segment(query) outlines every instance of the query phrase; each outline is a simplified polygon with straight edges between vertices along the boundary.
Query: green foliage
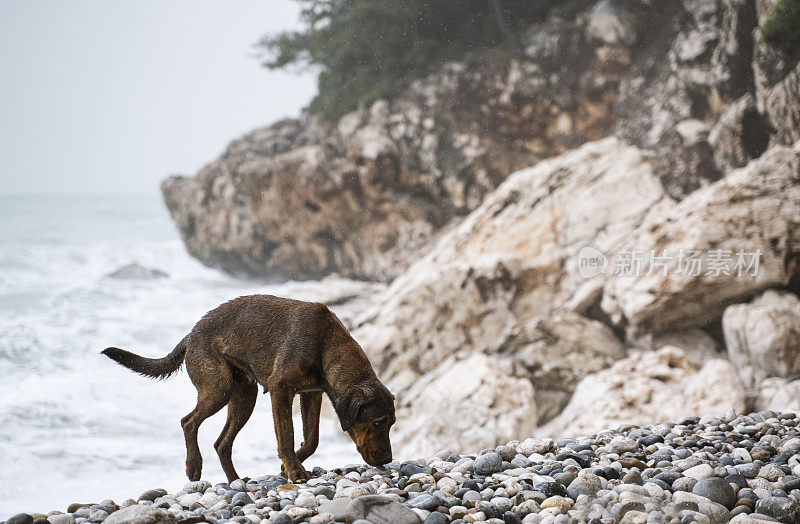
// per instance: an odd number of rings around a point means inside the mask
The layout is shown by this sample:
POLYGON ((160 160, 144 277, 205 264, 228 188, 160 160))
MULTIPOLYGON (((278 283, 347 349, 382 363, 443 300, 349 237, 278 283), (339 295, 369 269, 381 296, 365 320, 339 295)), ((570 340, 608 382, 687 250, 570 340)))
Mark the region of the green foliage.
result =
POLYGON ((784 57, 784 72, 791 70, 800 60, 800 0, 780 0, 772 9, 769 17, 762 27, 762 35, 765 41, 780 51, 784 57))
POLYGON ((333 119, 348 111, 381 98, 391 98, 414 80, 438 71, 448 61, 464 59, 475 52, 502 44, 513 46, 517 32, 533 21, 544 17, 553 1, 505 0, 434 0, 294 0, 302 4, 303 30, 265 36, 257 45, 264 66, 271 68, 294 66, 309 67, 318 72, 318 93, 311 103, 309 110, 333 119))

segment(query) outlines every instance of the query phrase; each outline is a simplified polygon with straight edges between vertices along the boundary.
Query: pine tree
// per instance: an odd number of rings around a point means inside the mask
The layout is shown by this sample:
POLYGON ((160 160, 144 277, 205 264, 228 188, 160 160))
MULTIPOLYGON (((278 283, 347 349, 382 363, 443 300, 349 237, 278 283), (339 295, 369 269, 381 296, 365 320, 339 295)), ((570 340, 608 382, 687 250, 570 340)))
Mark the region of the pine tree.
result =
POLYGON ((438 71, 447 61, 466 60, 485 49, 503 46, 519 58, 525 54, 517 37, 522 28, 534 21, 542 19, 558 1, 506 0, 294 0, 302 4, 301 16, 304 26, 302 30, 265 36, 257 45, 264 66, 270 68, 294 66, 309 67, 318 72, 318 93, 309 106, 310 111, 333 119, 350 110, 366 105, 379 98, 391 98, 413 81, 438 71))

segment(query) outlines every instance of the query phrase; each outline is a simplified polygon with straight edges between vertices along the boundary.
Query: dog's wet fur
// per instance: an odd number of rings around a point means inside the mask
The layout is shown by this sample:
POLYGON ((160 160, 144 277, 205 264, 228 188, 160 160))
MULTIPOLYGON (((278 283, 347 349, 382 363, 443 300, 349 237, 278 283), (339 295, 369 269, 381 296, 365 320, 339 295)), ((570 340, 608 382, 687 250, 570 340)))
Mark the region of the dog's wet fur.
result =
POLYGON ((145 358, 118 348, 107 348, 102 353, 131 370, 152 378, 166 378, 178 371, 184 361, 190 378, 197 389, 197 406, 181 420, 187 448, 186 472, 190 480, 200 480, 203 459, 196 440, 200 423, 228 405, 227 421, 214 446, 229 482, 239 478, 231 459, 233 440, 252 414, 260 385, 270 393, 278 447, 283 472, 291 481, 304 481, 311 477, 301 464, 317 449, 322 393, 328 395, 340 420, 342 429, 348 433, 366 462, 377 467, 392 461, 389 431, 395 420, 394 397, 377 377, 366 355, 341 322, 325 305, 265 295, 251 295, 237 298, 221 305, 205 315, 171 353, 160 359, 145 358), (295 452, 292 416, 292 400, 299 393, 304 441, 295 452))

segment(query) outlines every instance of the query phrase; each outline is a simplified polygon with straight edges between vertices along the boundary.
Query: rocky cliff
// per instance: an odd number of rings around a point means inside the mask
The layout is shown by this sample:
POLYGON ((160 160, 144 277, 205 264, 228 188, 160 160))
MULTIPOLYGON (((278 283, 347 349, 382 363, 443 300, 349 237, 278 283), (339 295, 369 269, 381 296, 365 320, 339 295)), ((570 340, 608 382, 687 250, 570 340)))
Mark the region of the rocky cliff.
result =
POLYGON ((193 177, 171 177, 163 183, 164 197, 190 252, 205 263, 233 273, 276 279, 314 279, 333 272, 362 279, 382 280, 395 278, 435 233, 456 218, 465 215, 513 171, 586 142, 615 134, 631 143, 659 153, 655 171, 670 195, 678 198, 762 153, 771 142, 789 143, 798 138, 791 124, 798 119, 797 76, 783 88, 774 87, 779 76, 780 56, 762 43, 756 28, 768 2, 733 1, 603 2, 588 2, 577 14, 556 12, 545 22, 528 30, 523 39, 528 60, 517 62, 498 52, 488 52, 468 66, 453 63, 439 75, 416 83, 401 98, 348 114, 333 124, 308 115, 254 131, 231 143, 223 154, 193 177))
POLYGON ((392 283, 360 316, 347 321, 398 400, 398 423, 393 434, 401 455, 493 445, 535 431, 562 433, 592 430, 618 422, 646 423, 729 409, 800 407, 797 383, 788 380, 800 371, 797 294, 800 284, 800 66, 783 75, 780 56, 761 40, 760 27, 769 15, 771 0, 693 0, 654 2, 600 0, 575 3, 573 13, 556 12, 522 36, 528 60, 516 61, 490 51, 469 65, 452 64, 442 74, 416 83, 401 98, 346 115, 333 124, 307 116, 255 131, 232 143, 224 154, 193 178, 173 177, 163 182, 164 197, 190 251, 203 262, 231 272, 276 279, 313 279, 329 273, 392 283), (637 266, 621 270, 624 253, 646 253, 637 266), (687 271, 687 253, 699 253, 700 272, 687 271), (744 265, 745 255, 756 253, 758 266, 744 265), (586 274, 588 259, 602 263, 586 274), (728 256, 731 264, 721 269, 720 256, 728 256))
MULTIPOLYGON (((315 279, 330 273, 371 280, 389 280, 398 275, 421 246, 454 218, 466 215, 511 172, 586 141, 609 135, 614 124, 613 107, 625 67, 625 57, 597 55, 596 49, 614 48, 627 57, 634 51, 616 43, 610 46, 584 35, 585 20, 555 20, 533 31, 528 39, 532 62, 515 63, 499 52, 488 52, 473 65, 451 64, 440 75, 416 83, 400 98, 391 102, 379 101, 366 110, 349 113, 333 124, 308 115, 254 131, 230 144, 224 154, 193 177, 171 177, 162 184, 165 200, 191 253, 205 263, 233 273, 276 279, 315 279)), ((626 40, 632 45, 636 35, 626 28, 626 40)))

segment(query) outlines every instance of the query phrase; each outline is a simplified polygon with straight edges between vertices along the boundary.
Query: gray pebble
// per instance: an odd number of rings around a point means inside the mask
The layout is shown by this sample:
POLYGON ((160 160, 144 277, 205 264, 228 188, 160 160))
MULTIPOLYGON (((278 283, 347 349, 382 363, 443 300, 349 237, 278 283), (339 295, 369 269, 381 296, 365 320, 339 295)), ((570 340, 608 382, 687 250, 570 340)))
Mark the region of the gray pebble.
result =
POLYGON ((48 515, 48 521, 52 524, 75 524, 76 520, 72 515, 68 514, 59 514, 55 515, 48 515))
POLYGON ((436 497, 432 495, 428 494, 422 494, 409 500, 407 503, 413 508, 423 509, 429 511, 436 509, 439 505, 441 501, 436 497))
POLYGON ((500 471, 502 467, 502 458, 497 452, 490 452, 479 456, 475 459, 474 468, 475 473, 479 475, 488 475, 500 471))
POLYGON ((691 492, 695 485, 698 481, 696 479, 689 477, 682 477, 675 480, 672 484, 672 491, 682 491, 691 492))
MULTIPOLYGON (((796 436, 798 418, 764 413, 759 416, 736 416, 730 423, 713 417, 690 418, 681 423, 639 427, 627 425, 592 436, 562 439, 528 439, 486 450, 473 459, 444 449, 432 457, 379 468, 356 464, 327 471, 317 468, 310 485, 302 483, 288 491, 277 489, 288 481, 278 476, 265 476, 248 483, 241 479, 212 486, 207 481, 190 482, 173 495, 160 488, 143 492, 137 505, 132 499, 121 504, 123 509, 109 499, 96 504, 71 504, 74 515, 53 515, 32 524, 172 524, 181 518, 202 517, 241 524, 308 522, 318 524, 333 521, 416 524, 464 524, 464 518, 495 524, 547 523, 598 522, 614 519, 621 524, 660 522, 723 522, 742 514, 785 522, 800 522, 800 439, 796 436), (563 513, 549 516, 537 515, 547 499, 563 513)), ((23 514, 11 519, 23 519, 20 524, 31 524, 23 514)))
POLYGON ((705 497, 730 509, 736 504, 736 493, 729 483, 718 477, 710 477, 697 482, 692 489, 692 493, 705 497))
POLYGON ((5 521, 6 524, 33 524, 33 517, 30 515, 25 513, 21 513, 12 516, 5 521))
POLYGON ((433 510, 423 524, 448 524, 448 518, 442 513, 433 510))
POLYGON ((230 488, 233 490, 242 492, 247 490, 247 486, 244 480, 240 479, 237 479, 230 483, 230 488))
POLYGON ((800 505, 795 501, 788 498, 776 497, 767 497, 757 501, 755 505, 755 511, 777 519, 782 522, 789 523, 796 523, 800 522, 800 505))

